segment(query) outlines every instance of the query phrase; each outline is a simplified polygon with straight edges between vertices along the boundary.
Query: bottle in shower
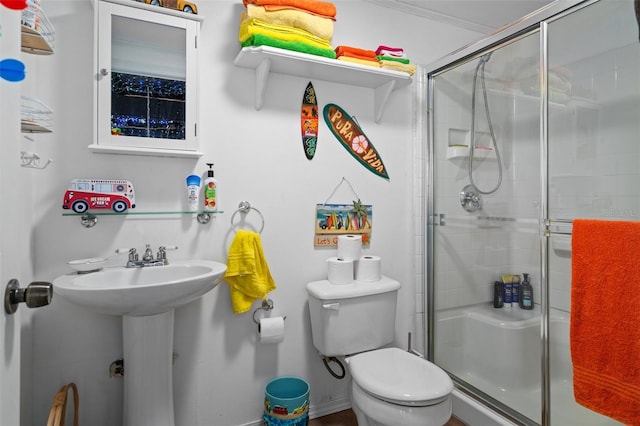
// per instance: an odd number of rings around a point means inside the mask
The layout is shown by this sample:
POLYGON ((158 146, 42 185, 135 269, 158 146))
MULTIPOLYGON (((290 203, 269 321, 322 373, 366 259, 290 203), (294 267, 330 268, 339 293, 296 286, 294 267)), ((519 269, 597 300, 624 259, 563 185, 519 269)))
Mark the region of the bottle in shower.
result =
POLYGON ((510 308, 512 303, 512 276, 510 275, 503 275, 502 277, 503 289, 503 302, 505 306, 510 308))
POLYGON ((495 281, 494 284, 494 296, 493 307, 496 308, 502 308, 504 304, 503 296, 504 288, 503 290, 503 285, 501 281, 495 281))
POLYGON ((512 306, 516 307, 519 305, 520 285, 520 276, 518 275, 513 275, 512 278, 512 306))
POLYGON ((532 310, 534 306, 533 299, 533 288, 530 282, 529 278, 529 274, 523 273, 524 279, 520 286, 519 297, 519 304, 520 308, 527 310, 532 310))

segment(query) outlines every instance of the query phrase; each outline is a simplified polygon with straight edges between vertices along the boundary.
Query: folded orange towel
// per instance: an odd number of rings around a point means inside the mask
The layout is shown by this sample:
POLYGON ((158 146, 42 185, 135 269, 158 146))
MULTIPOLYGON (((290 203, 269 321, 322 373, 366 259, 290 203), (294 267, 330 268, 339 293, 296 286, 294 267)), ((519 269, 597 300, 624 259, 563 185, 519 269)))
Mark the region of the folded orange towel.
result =
POLYGON ((638 253, 640 245, 640 222, 609 221, 577 219, 573 221, 572 240, 572 273, 570 341, 573 370, 574 397, 579 404, 631 426, 640 426, 640 283, 638 253))
POLYGON ((357 57, 364 57, 371 60, 377 60, 375 52, 371 50, 368 50, 350 46, 341 45, 336 47, 335 51, 337 56, 341 56, 346 53, 354 54, 359 56, 357 57))
POLYGON ((318 15, 335 18, 337 11, 335 6, 333 3, 317 0, 243 0, 244 7, 248 4, 253 4, 263 6, 269 6, 290 7, 305 10, 318 15))
POLYGON ((337 57, 336 59, 341 61, 360 64, 363 65, 371 66, 373 67, 380 68, 380 63, 376 61, 366 60, 354 58, 346 56, 342 55, 344 56, 337 57))
POLYGON ((339 55, 336 56, 341 57, 348 57, 362 60, 375 62, 377 63, 379 62, 377 58, 378 57, 373 57, 360 55, 349 51, 344 51, 339 55))
POLYGON ((266 11, 273 12, 287 10, 291 10, 303 12, 314 16, 326 18, 331 20, 336 21, 335 15, 331 16, 332 15, 327 15, 320 13, 315 13, 311 11, 304 9, 292 6, 267 5, 262 5, 266 11))

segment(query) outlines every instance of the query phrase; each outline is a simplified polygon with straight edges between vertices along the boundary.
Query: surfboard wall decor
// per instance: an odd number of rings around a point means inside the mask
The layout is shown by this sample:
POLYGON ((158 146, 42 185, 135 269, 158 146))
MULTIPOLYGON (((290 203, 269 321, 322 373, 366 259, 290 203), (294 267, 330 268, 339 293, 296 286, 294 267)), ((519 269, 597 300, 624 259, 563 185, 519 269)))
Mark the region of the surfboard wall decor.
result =
POLYGON ((354 119, 340 107, 334 104, 326 104, 323 110, 323 116, 326 123, 334 135, 345 149, 358 161, 366 168, 373 173, 388 180, 389 178, 386 168, 378 152, 354 119))
POLYGON ((305 90, 302 101, 301 110, 301 129, 303 149, 308 160, 312 160, 316 152, 318 133, 318 108, 315 90, 311 82, 309 82, 305 90))

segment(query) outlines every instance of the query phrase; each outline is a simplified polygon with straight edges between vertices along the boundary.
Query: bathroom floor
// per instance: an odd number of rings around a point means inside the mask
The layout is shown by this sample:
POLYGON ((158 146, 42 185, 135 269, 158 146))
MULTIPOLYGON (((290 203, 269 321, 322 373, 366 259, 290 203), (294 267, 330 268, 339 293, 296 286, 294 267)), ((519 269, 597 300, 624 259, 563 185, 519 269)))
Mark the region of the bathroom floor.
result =
MULTIPOLYGON (((351 409, 347 410, 311 420, 309 422, 309 426, 357 426, 357 423, 355 415, 351 409)), ((466 424, 452 416, 452 418, 447 422, 445 426, 466 426, 466 424)))

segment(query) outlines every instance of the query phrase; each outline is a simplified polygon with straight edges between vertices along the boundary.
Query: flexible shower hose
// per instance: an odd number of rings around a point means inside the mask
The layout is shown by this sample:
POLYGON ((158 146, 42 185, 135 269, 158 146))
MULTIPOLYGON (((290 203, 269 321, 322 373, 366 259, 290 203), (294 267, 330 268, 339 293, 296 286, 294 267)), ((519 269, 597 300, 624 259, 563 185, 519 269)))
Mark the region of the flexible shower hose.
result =
POLYGON ((491 53, 481 56, 475 70, 472 88, 472 106, 470 146, 468 166, 468 172, 470 183, 477 192, 486 195, 494 193, 500 188, 503 174, 501 159, 494 132, 489 109, 484 70, 486 64, 491 57, 491 53), (494 188, 488 191, 484 191, 478 188, 474 181, 473 174, 473 162, 475 146, 475 121, 476 99, 476 85, 479 70, 481 73, 481 78, 484 102, 488 125, 489 130, 498 165, 498 179, 494 188))

